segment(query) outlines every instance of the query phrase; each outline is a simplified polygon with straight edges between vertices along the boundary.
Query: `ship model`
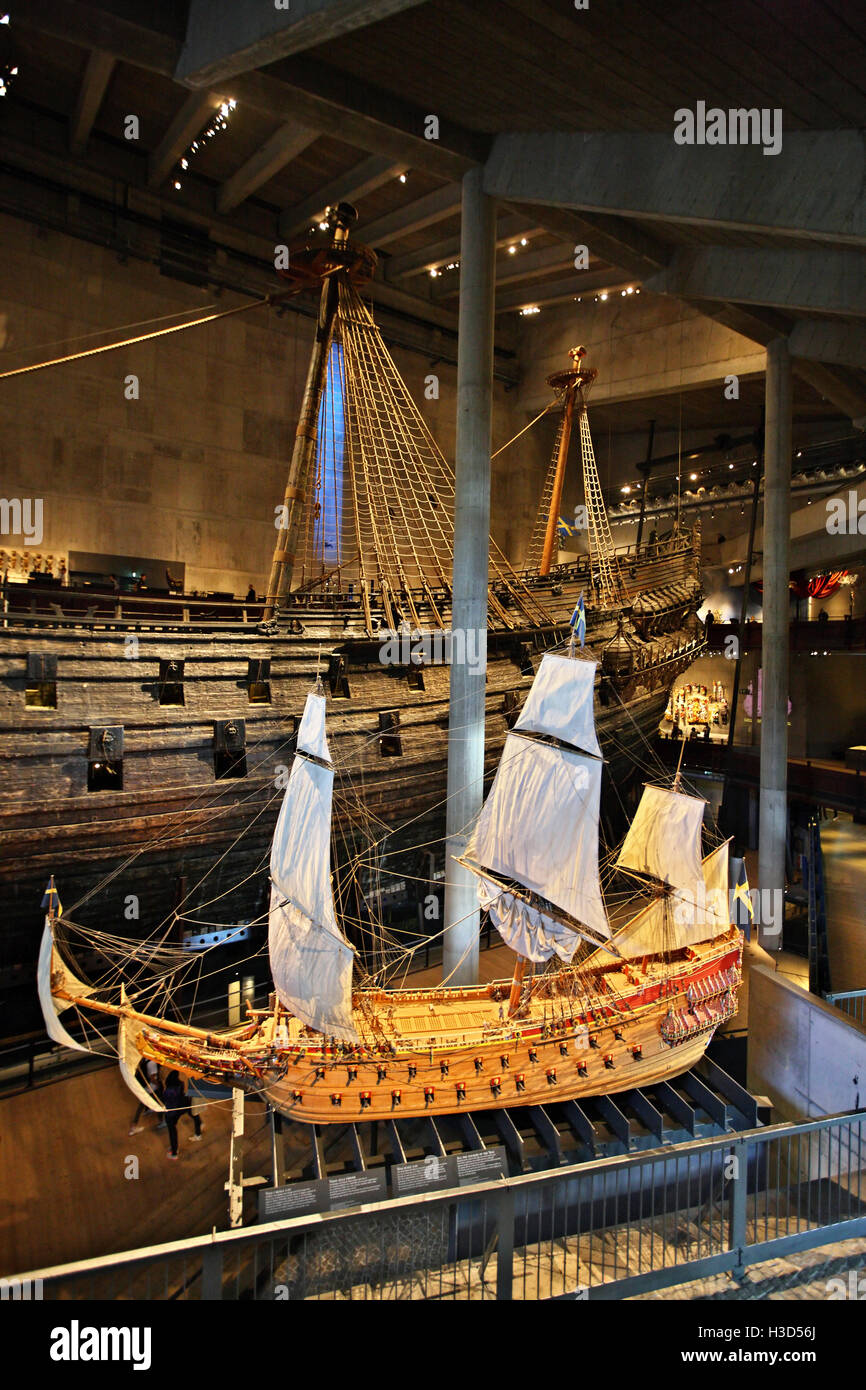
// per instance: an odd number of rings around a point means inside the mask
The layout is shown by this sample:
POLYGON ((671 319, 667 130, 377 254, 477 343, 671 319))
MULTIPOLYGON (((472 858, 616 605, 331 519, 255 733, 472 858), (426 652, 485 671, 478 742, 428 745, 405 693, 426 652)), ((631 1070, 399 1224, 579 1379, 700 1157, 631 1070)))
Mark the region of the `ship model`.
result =
MULTIPOLYGON (((266 916, 261 876, 276 818, 275 777, 291 760, 305 698, 319 670, 332 703, 330 736, 337 765, 362 773, 364 805, 384 824, 425 815, 429 839, 439 838, 446 783, 449 668, 414 637, 440 638, 450 628, 454 477, 402 380, 360 291, 376 257, 348 236, 353 210, 342 207, 330 245, 292 254, 294 287, 319 285, 319 313, 265 603, 222 603, 184 594, 122 596, 7 584, 0 623, 0 741, 5 786, 0 812, 0 907, 4 922, 6 1016, 19 1030, 32 1024, 32 977, 39 923, 32 906, 59 859, 66 903, 86 903, 90 922, 115 931, 127 896, 137 897, 150 917, 172 923, 173 945, 194 934, 231 941, 233 924, 266 916), (380 652, 391 634, 398 658, 384 665, 380 652), (103 885, 108 864, 118 871, 103 885)), ((579 349, 551 382, 560 422, 529 550, 518 571, 491 542, 486 702, 486 773, 490 777, 544 652, 563 642, 580 595, 585 597, 587 639, 598 651, 597 726, 613 780, 622 785, 632 773, 629 744, 657 728, 671 684, 702 647, 699 531, 677 529, 656 543, 614 551, 587 422, 587 396, 595 376, 579 349), (571 434, 580 435, 589 552, 558 565, 557 538, 571 434)))
POLYGON ((335 903, 331 857, 334 772, 326 728, 326 698, 320 685, 308 695, 271 848, 268 953, 275 989, 267 1010, 248 1009, 248 1022, 225 1031, 206 1031, 167 1016, 175 965, 162 957, 160 943, 131 954, 139 985, 131 990, 116 973, 108 987, 80 979, 57 934, 75 932, 48 905, 39 963, 39 993, 47 1028, 56 1042, 80 1048, 63 1021, 73 1015, 97 1036, 116 1018, 118 1054, 124 1077, 146 1106, 161 1108, 135 1077, 141 1058, 218 1085, 255 1092, 292 1120, 322 1123, 502 1108, 609 1093, 657 1083, 694 1065, 721 1023, 736 1012, 743 943, 730 911, 727 841, 701 857, 705 802, 678 787, 648 784, 610 869, 613 882, 627 880, 625 921, 614 931, 600 876, 599 813, 602 764, 593 711, 596 662, 572 651, 545 653, 518 720, 506 737, 497 773, 461 860, 477 877, 479 902, 516 958, 512 978, 486 985, 393 989, 365 970, 342 927, 335 903), (145 1006, 148 1000, 163 1000, 162 1016, 145 1006))

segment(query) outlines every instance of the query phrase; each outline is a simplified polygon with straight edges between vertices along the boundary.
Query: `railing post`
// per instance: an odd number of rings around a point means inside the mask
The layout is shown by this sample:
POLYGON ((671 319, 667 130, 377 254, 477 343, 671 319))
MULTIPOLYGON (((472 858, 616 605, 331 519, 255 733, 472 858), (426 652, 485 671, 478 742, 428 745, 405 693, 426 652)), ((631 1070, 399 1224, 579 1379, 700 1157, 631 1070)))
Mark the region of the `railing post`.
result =
POLYGON ((223 1253, 222 1246, 215 1243, 203 1251, 202 1268, 201 1301, 222 1301, 223 1266, 223 1253))
POLYGON ((731 1271, 732 1277, 740 1282, 745 1278, 747 1263, 747 1226, 748 1165, 749 1151, 747 1141, 741 1139, 733 1142, 727 1162, 731 1170, 729 1193, 729 1249, 737 1254, 737 1262, 731 1271))
POLYGON ((497 1224, 498 1230, 496 1274, 497 1278, 496 1293, 497 1301, 511 1301, 513 1297, 514 1208, 514 1195, 510 1186, 504 1184, 497 1197, 497 1224))

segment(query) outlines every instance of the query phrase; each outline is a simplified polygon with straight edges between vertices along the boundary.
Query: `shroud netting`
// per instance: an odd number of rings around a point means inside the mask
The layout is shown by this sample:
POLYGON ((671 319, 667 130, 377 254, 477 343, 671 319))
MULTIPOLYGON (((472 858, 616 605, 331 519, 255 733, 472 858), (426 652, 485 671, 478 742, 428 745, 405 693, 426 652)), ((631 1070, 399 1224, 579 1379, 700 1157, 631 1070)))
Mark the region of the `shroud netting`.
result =
MULTIPOLYGON (((584 499, 587 512, 591 573, 602 603, 613 607, 627 604, 628 596, 619 570, 600 482, 588 418, 586 399, 591 384, 583 384, 570 388, 577 391, 576 410, 579 422, 584 499)), ((566 420, 564 408, 560 416, 550 462, 526 557, 527 568, 537 570, 540 566, 560 447, 566 420)), ((563 404, 567 393, 563 392, 563 404)))
MULTIPOLYGON (((423 420, 385 344, 371 314, 352 285, 341 280, 338 307, 328 365, 326 389, 319 414, 315 495, 307 514, 305 535, 294 577, 294 588, 318 586, 380 595, 384 625, 396 629, 407 623, 412 629, 448 628, 450 621, 450 588, 454 543, 454 475, 423 420)), ((553 626, 555 621, 490 540, 490 627, 553 626)))

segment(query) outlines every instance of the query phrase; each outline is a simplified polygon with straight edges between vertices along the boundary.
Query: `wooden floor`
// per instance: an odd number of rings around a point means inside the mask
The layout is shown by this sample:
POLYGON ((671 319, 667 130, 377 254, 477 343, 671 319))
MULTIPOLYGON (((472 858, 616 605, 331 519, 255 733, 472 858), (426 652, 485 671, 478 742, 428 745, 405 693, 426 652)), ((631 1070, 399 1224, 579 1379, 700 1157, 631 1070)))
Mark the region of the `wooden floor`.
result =
MULTIPOLYGON (((222 1188, 227 1176, 231 1109, 229 1101, 195 1101, 204 1126, 201 1142, 190 1142, 194 1126, 187 1115, 179 1123, 179 1161, 169 1162, 167 1131, 154 1129, 158 1118, 147 1111, 140 1134, 127 1135, 136 1103, 115 1068, 105 1068, 0 1100, 0 1276, 13 1274, 189 1236, 227 1227, 227 1195, 222 1188), (138 1158, 138 1178, 126 1178, 130 1157, 138 1158)), ((262 1127, 266 1112, 258 1105, 247 1105, 247 1174, 270 1174, 270 1129, 262 1127)))

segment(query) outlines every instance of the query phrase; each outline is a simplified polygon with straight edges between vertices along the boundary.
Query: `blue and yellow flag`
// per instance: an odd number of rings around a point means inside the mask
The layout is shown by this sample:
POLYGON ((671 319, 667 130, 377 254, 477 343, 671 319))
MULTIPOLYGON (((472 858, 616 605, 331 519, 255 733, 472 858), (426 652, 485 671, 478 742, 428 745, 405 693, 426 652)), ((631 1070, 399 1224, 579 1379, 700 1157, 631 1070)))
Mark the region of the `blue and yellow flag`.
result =
POLYGON ((579 600, 570 620, 570 624, 579 639, 580 645, 582 648, 585 642, 586 628, 586 621, 583 594, 581 593, 579 600))
POLYGON ((41 909, 46 912, 53 911, 56 918, 62 916, 62 906, 55 883, 54 876, 51 875, 41 902, 41 909))

